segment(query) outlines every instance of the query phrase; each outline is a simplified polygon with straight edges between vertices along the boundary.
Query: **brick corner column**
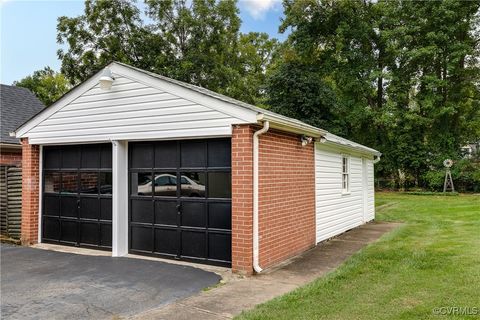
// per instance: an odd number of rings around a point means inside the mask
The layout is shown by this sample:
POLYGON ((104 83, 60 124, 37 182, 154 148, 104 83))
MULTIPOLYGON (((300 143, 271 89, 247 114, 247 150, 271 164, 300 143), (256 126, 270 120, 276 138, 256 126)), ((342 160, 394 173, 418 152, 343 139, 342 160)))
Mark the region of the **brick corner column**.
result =
POLYGON ((21 138, 22 150, 22 208, 21 231, 21 243, 24 245, 30 245, 38 242, 39 209, 39 187, 40 171, 39 164, 40 149, 38 145, 30 145, 27 138, 21 138))
POLYGON ((232 272, 249 275, 253 274, 253 239, 253 232, 253 131, 252 127, 248 125, 234 125, 233 129, 231 142, 232 148, 231 152, 232 160, 232 272))

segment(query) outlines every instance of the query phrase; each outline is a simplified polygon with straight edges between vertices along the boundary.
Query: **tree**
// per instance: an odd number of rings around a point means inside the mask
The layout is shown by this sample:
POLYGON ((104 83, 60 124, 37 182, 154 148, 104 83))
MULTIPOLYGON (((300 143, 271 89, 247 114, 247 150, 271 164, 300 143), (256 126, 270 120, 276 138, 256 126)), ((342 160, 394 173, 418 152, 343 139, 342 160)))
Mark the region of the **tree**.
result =
POLYGON ((266 90, 267 72, 276 59, 280 46, 279 42, 275 39, 271 39, 266 33, 251 32, 249 33, 240 35, 237 57, 238 61, 239 77, 234 84, 228 93, 229 95, 245 102, 266 107, 266 90))
POLYGON ((153 66, 156 72, 182 81, 208 88, 221 93, 228 93, 232 85, 239 77, 237 56, 240 21, 235 1, 195 0, 188 2, 184 0, 147 0, 147 12, 153 23, 148 29, 160 39, 158 43, 165 43, 166 54, 161 56, 153 66))
POLYGON ((127 63, 139 67, 144 67, 151 64, 146 61, 151 55, 148 49, 156 43, 151 41, 149 33, 143 28, 139 10, 134 3, 128 0, 103 0, 99 1, 85 0, 85 13, 80 16, 71 18, 63 16, 58 18, 57 31, 57 43, 62 44, 67 44, 67 49, 58 49, 58 56, 62 63, 61 70, 73 85, 83 81, 111 61, 117 61, 127 63))
POLYGON ((59 17, 57 29, 57 41, 61 44, 67 44, 67 48, 58 51, 58 55, 62 62, 62 69, 72 84, 83 81, 108 63, 115 60, 186 82, 210 89, 250 103, 262 103, 264 96, 265 74, 277 44, 276 39, 269 39, 266 34, 254 33, 242 35, 239 31, 241 21, 235 0, 218 1, 214 0, 146 0, 146 13, 150 23, 145 24, 135 3, 127 0, 106 0, 98 1, 86 0, 84 14, 73 18, 59 17))
POLYGON ((473 141, 479 137, 478 124, 480 120, 479 93, 478 45, 480 41, 478 33, 479 2, 445 1, 439 2, 369 1, 343 0, 339 1, 284 0, 285 18, 280 30, 292 29, 287 42, 290 48, 281 60, 286 67, 277 68, 272 72, 267 91, 273 108, 286 114, 294 114, 312 124, 324 127, 352 139, 376 148, 384 153, 384 159, 377 167, 381 174, 399 177, 405 174, 418 184, 423 174, 432 164, 447 156, 458 157, 460 146, 468 140, 473 141), (295 95, 299 88, 287 80, 297 72, 287 65, 292 63, 292 55, 299 70, 307 66, 307 71, 299 71, 298 82, 304 82, 305 94, 297 97, 298 103, 287 98, 295 95), (335 98, 330 105, 318 98, 319 93, 328 89, 333 91, 335 98), (315 116, 320 110, 324 112, 321 116, 315 116), (277 99, 278 95, 286 98, 277 99))
POLYGON ((69 90, 70 86, 65 76, 61 73, 56 72, 49 67, 45 67, 44 69, 33 72, 33 74, 13 83, 16 86, 27 88, 35 94, 39 100, 47 106, 51 105, 69 90))

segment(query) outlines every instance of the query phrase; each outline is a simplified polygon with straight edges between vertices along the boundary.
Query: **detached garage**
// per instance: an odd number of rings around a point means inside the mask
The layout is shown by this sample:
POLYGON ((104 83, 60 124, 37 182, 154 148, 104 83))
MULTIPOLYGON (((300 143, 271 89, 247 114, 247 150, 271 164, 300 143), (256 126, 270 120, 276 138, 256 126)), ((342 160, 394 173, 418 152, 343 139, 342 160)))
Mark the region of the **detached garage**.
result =
POLYGON ((23 156, 22 241, 26 244, 41 242, 110 250, 113 257, 134 253, 231 267, 233 271, 245 273, 259 272, 308 249, 322 241, 374 219, 373 165, 381 157, 379 152, 306 124, 207 90, 115 62, 72 90, 55 103, 18 128, 15 135, 22 140, 23 156))

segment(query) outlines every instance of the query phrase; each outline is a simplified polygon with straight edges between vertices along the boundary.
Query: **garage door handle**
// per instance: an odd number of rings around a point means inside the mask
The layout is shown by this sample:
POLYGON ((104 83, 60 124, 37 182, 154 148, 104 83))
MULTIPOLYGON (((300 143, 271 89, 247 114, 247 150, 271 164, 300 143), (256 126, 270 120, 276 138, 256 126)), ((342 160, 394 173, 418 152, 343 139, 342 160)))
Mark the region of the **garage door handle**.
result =
POLYGON ((80 209, 80 200, 77 200, 77 209, 80 209))
POLYGON ((180 204, 176 206, 177 210, 177 214, 180 214, 181 212, 181 205, 180 204))

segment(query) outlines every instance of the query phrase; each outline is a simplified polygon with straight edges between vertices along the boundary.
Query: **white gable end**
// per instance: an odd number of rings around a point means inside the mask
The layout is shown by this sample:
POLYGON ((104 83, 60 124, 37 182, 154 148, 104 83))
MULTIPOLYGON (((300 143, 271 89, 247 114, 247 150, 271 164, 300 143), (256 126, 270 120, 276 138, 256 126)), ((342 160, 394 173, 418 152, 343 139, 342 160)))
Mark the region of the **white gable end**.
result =
POLYGON ((28 136, 30 144, 52 144, 90 142, 102 142, 112 140, 135 140, 189 138, 223 136, 230 136, 232 124, 252 123, 256 121, 256 113, 249 110, 245 111, 221 101, 192 92, 185 88, 178 88, 173 84, 164 82, 160 79, 152 79, 147 75, 114 64, 111 68, 115 79, 111 90, 101 90, 97 81, 88 81, 80 86, 85 86, 90 84, 90 88, 84 88, 80 94, 63 105, 52 105, 57 110, 50 110, 21 136, 28 136))

